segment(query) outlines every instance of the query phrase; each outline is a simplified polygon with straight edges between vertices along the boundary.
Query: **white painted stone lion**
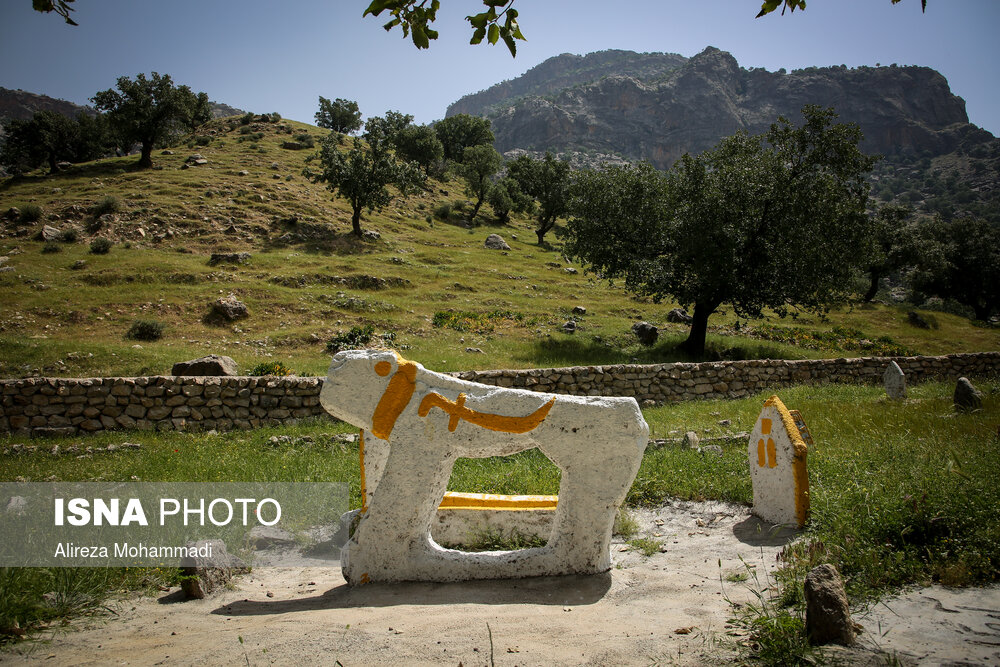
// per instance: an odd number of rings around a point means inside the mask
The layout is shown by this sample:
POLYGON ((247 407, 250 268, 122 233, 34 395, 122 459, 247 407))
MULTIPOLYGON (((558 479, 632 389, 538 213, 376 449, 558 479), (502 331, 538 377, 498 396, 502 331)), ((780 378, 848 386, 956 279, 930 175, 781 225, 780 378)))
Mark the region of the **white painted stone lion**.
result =
POLYGON ((610 540, 615 515, 637 473, 649 432, 635 399, 555 395, 472 383, 427 370, 392 351, 344 351, 334 356, 320 398, 323 407, 335 416, 364 430, 366 486, 374 489, 358 527, 342 554, 342 570, 349 584, 400 581, 446 581, 596 573, 610 570, 610 540), (544 547, 510 551, 470 553, 441 548, 430 536, 430 527, 457 458, 508 455, 536 446, 563 471, 552 535, 544 547))

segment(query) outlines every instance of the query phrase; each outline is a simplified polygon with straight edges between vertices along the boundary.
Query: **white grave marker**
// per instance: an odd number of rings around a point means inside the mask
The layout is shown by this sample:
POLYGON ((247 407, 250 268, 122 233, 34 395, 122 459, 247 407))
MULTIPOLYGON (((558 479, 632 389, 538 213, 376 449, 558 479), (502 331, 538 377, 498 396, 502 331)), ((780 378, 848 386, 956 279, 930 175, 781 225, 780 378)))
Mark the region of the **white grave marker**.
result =
POLYGON ((885 372, 883 377, 884 387, 889 398, 895 400, 902 400, 906 398, 906 386, 905 375, 899 366, 895 361, 891 361, 885 372))
POLYGON ((777 396, 772 396, 765 403, 749 440, 749 459, 753 492, 753 513, 763 519, 775 524, 790 524, 801 527, 806 523, 809 507, 809 484, 806 464, 807 452, 807 441, 811 443, 811 438, 800 415, 795 411, 789 411, 777 396), (801 428, 796 422, 801 422, 801 428))

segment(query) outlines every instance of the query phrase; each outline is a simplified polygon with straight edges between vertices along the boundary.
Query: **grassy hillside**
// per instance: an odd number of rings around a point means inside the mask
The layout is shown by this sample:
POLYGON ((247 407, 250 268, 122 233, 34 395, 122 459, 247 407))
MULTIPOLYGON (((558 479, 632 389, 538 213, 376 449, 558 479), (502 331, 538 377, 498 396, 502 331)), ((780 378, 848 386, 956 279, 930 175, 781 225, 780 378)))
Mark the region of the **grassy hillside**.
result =
MULTIPOLYGON (((362 241, 350 235, 350 209, 322 186, 310 182, 300 174, 314 148, 294 150, 283 145, 317 143, 327 131, 290 120, 242 122, 237 117, 213 121, 168 154, 154 154, 155 170, 133 171, 134 155, 74 166, 52 177, 40 173, 0 184, 0 215, 13 205, 25 213, 41 207, 39 220, 0 222, 0 326, 0 377, 19 377, 35 373, 67 376, 167 374, 173 362, 211 353, 231 355, 244 371, 263 361, 280 361, 300 373, 324 374, 330 356, 325 343, 355 326, 374 325, 376 335, 395 334, 391 344, 435 370, 680 360, 674 347, 686 334, 686 326, 665 323, 666 313, 677 304, 640 301, 566 261, 555 238, 549 248, 536 246, 531 219, 517 217, 508 226, 494 226, 488 205, 473 227, 463 221, 469 206, 460 181, 429 181, 427 190, 363 217, 363 228, 380 232, 380 239, 362 241), (231 293, 248 305, 250 317, 222 326, 205 320, 213 300, 231 293), (165 325, 163 338, 155 343, 125 338, 134 320, 155 320, 165 325), (629 328, 642 319, 661 326, 661 343, 650 349, 640 348, 629 328), (248 263, 209 265, 210 253, 250 251, 248 263), (575 305, 587 308, 574 335, 560 331, 575 305), (484 248, 484 239, 499 232, 513 248, 508 253, 484 248), (45 242, 40 237, 44 224, 69 232, 69 240, 45 242), (89 245, 99 236, 114 242, 108 254, 92 254, 89 245), (194 152, 208 161, 196 167, 185 163, 194 152), (452 210, 448 217, 439 214, 446 203, 452 210)), ((822 357, 911 352, 931 354, 1000 349, 1000 330, 976 328, 960 317, 934 312, 935 329, 919 329, 908 323, 905 310, 879 305, 836 311, 825 322, 814 316, 736 324, 732 311, 711 318, 710 357, 822 357)))

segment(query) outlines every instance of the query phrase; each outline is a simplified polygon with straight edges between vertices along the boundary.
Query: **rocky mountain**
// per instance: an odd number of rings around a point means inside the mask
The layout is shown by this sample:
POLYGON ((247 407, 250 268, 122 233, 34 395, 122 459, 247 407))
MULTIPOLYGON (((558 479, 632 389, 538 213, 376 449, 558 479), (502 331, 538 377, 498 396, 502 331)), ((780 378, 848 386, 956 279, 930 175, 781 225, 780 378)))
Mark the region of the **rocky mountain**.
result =
MULTIPOLYGON (((0 126, 9 119, 28 120, 38 111, 53 111, 68 116, 73 117, 82 112, 95 116, 96 112, 92 107, 78 105, 68 101, 17 89, 13 90, 0 87, 0 126)), ((243 115, 245 111, 217 102, 210 102, 213 118, 235 115, 243 115)))
POLYGON ((97 113, 91 107, 78 105, 65 100, 54 98, 17 89, 13 90, 0 87, 0 123, 9 119, 28 120, 38 111, 53 111, 67 116, 74 117, 81 112, 93 115, 97 113))
POLYGON ((466 113, 488 116, 493 124, 498 150, 549 150, 565 153, 616 154, 631 160, 647 160, 659 168, 666 168, 686 152, 699 153, 738 130, 761 133, 782 114, 795 122, 803 105, 809 103, 835 107, 842 121, 858 122, 865 134, 865 150, 890 155, 939 156, 967 146, 993 142, 993 135, 969 123, 963 99, 952 93, 944 76, 927 67, 812 67, 791 72, 741 68, 732 55, 710 46, 690 60, 673 54, 640 54, 623 51, 608 51, 582 56, 561 55, 548 60, 518 78, 463 98, 449 107, 447 114, 466 113))

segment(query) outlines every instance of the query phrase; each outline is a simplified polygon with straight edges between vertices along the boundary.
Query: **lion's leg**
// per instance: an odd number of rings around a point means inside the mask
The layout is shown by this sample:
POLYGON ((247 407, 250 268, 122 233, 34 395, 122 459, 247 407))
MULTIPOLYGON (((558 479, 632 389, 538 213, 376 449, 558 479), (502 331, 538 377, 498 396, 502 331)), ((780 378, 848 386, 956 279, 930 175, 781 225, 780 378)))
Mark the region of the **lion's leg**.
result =
POLYGON ((595 573, 610 570, 610 540, 616 513, 624 499, 639 467, 645 442, 633 437, 621 437, 594 443, 586 448, 588 456, 579 456, 579 449, 571 459, 560 452, 546 452, 563 470, 555 521, 549 544, 559 561, 566 563, 566 573, 595 573))
POLYGON ((371 502, 352 539, 344 563, 344 576, 350 584, 366 583, 370 581, 398 581, 414 578, 411 569, 417 555, 429 549, 429 532, 432 518, 445 491, 454 460, 453 456, 441 451, 442 445, 413 439, 401 442, 392 438, 384 470, 372 497, 371 502))

